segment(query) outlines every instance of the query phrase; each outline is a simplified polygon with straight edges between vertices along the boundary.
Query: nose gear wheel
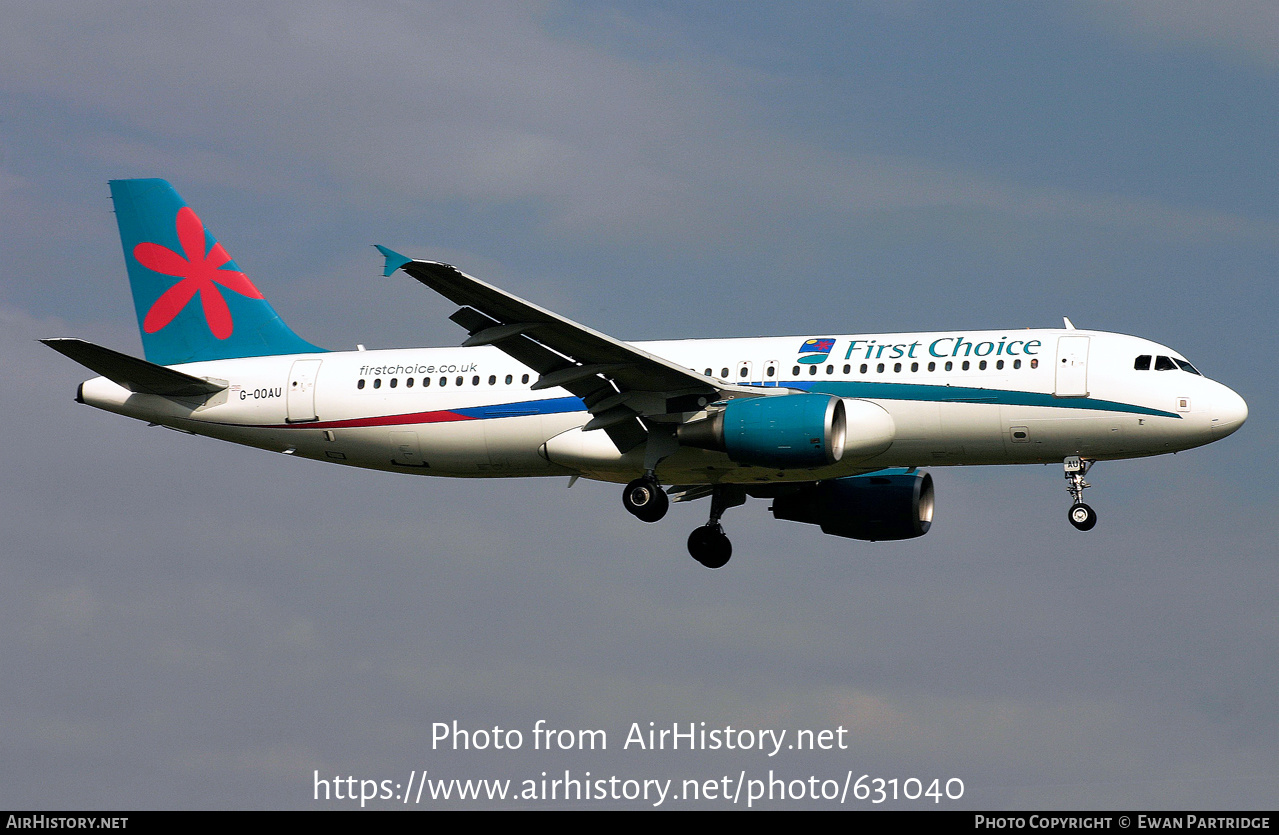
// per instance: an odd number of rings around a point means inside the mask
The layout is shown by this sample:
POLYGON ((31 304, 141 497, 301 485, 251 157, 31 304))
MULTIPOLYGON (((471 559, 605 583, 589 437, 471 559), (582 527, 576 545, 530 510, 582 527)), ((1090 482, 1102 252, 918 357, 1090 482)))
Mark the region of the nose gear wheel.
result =
POLYGON ((1068 518, 1072 526, 1081 531, 1091 530, 1097 524, 1097 514, 1091 507, 1082 501, 1083 490, 1091 486, 1084 478, 1095 462, 1076 456, 1069 456, 1064 461, 1064 474, 1067 481, 1067 489, 1072 498, 1072 505, 1068 512, 1068 518))

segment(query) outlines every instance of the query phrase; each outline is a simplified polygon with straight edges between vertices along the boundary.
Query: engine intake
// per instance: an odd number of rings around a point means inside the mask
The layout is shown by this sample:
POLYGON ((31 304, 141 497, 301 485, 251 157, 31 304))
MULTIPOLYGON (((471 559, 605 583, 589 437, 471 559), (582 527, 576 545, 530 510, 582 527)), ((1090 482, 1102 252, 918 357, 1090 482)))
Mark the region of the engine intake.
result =
POLYGON ((726 453, 735 462, 749 465, 782 468, 815 468, 838 463, 843 455, 847 430, 847 422, 843 400, 835 396, 820 394, 795 394, 742 399, 729 401, 723 410, 708 418, 682 425, 677 432, 679 442, 684 445, 726 453))

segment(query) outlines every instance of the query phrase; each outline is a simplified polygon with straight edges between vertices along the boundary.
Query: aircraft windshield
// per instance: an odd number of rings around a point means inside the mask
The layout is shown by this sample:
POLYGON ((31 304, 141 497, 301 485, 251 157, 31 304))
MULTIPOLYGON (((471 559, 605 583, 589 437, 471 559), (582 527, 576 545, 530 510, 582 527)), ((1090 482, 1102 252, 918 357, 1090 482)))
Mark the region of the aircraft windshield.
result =
POLYGON ((1196 375, 1202 376, 1200 372, 1189 362, 1178 358, 1173 358, 1179 367, 1183 370, 1196 375))
MULTIPOLYGON (((1157 371, 1169 371, 1179 369, 1198 376, 1203 376, 1192 364, 1185 360, 1173 357, 1160 355, 1153 357, 1153 368, 1157 371)), ((1134 362, 1134 369, 1140 371, 1150 370, 1152 366, 1152 355, 1139 355, 1134 362)))

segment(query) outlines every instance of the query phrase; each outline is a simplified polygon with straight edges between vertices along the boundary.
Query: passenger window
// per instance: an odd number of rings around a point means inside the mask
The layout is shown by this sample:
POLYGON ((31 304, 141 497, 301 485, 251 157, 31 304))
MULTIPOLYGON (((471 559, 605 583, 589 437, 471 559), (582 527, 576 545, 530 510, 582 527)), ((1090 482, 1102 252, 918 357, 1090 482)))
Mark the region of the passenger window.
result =
POLYGON ((398 378, 391 378, 389 382, 389 388, 396 388, 398 383, 398 378))
POLYGON ((931 372, 935 371, 936 367, 936 363, 929 361, 927 369, 930 373, 931 372))
POLYGON ((826 367, 826 372, 829 376, 830 375, 834 373, 834 366, 829 364, 826 367))
POLYGON ((1015 359, 1013 365, 1013 369, 1020 369, 1022 362, 1020 359, 1015 359))
POLYGON ((845 364, 843 367, 843 374, 846 375, 850 374, 851 370, 851 365, 845 364))
POLYGON ((1030 366, 1031 369, 1037 369, 1039 365, 1039 361, 1036 357, 1031 359, 1030 366))
POLYGON ((712 369, 708 368, 706 368, 704 372, 704 376, 711 377, 712 375, 712 369))
POLYGON ((742 366, 739 371, 739 378, 745 379, 748 375, 748 366, 742 366))
POLYGON ((427 377, 423 377, 422 387, 429 387, 431 383, 431 378, 427 377))
POLYGON ((729 368, 725 367, 721 369, 720 379, 727 379, 729 375, 729 368))
POLYGON ((877 366, 877 373, 883 373, 885 369, 885 367, 884 363, 878 363, 877 366))
POLYGON ((911 367, 911 371, 916 373, 919 369, 919 363, 917 362, 912 362, 911 367))
POLYGON ((902 365, 900 362, 895 364, 893 369, 895 373, 899 373, 902 369, 902 365))
POLYGON ((1140 355, 1136 357, 1134 364, 1134 370, 1143 371, 1150 370, 1152 355, 1140 355))
POLYGON ((987 370, 987 361, 982 359, 979 363, 979 370, 987 370))
POLYGON ((776 370, 775 366, 769 365, 766 370, 766 375, 771 378, 775 376, 776 370))
POLYGON ((864 363, 860 365, 859 370, 861 374, 866 374, 868 370, 868 365, 864 363))
POLYGON ((464 377, 460 375, 455 378, 455 385, 460 386, 464 385, 464 377))
POLYGON ((442 376, 439 381, 440 388, 441 387, 445 387, 447 384, 447 377, 442 376))
POLYGON ((488 382, 488 385, 492 386, 496 384, 497 379, 495 375, 490 375, 488 382))
POLYGON ((478 386, 481 380, 480 376, 477 375, 472 378, 472 386, 478 386))
POLYGON ((970 362, 966 360, 962 362, 962 370, 966 371, 970 369, 970 362))
POLYGON ((521 378, 521 383, 526 385, 529 381, 529 375, 527 374, 523 374, 521 378))
POLYGON ((1155 358, 1155 370, 1159 371, 1176 370, 1177 367, 1169 357, 1160 355, 1155 358))
POLYGON ((414 386, 414 378, 406 378, 406 387, 411 388, 414 386))
POLYGON ((996 369, 1001 370, 1004 368, 1004 360, 998 360, 996 363, 996 369))
POLYGON ((365 387, 366 382, 365 379, 359 379, 357 383, 357 389, 363 390, 365 387))
POLYGON ((953 362, 948 360, 945 364, 945 371, 953 371, 953 362))
POLYGON ((513 380, 513 376, 509 374, 505 376, 505 384, 508 385, 512 384, 513 380))

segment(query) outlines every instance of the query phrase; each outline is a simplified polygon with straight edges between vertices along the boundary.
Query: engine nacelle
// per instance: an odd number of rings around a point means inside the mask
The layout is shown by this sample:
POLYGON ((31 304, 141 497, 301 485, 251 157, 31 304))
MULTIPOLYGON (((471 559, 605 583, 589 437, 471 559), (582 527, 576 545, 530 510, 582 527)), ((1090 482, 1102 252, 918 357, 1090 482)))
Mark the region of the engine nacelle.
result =
POLYGON ((794 394, 730 400, 723 410, 706 419, 685 424, 678 429, 678 441, 684 445, 724 452, 736 463, 784 469, 824 467, 839 462, 843 455, 847 428, 844 403, 839 397, 822 394, 794 394))
POLYGON ((928 473, 909 473, 903 470, 885 470, 879 472, 819 482, 775 498, 771 511, 776 518, 819 525, 824 533, 863 540, 880 541, 907 539, 924 535, 930 529, 934 507, 934 482, 928 473))

